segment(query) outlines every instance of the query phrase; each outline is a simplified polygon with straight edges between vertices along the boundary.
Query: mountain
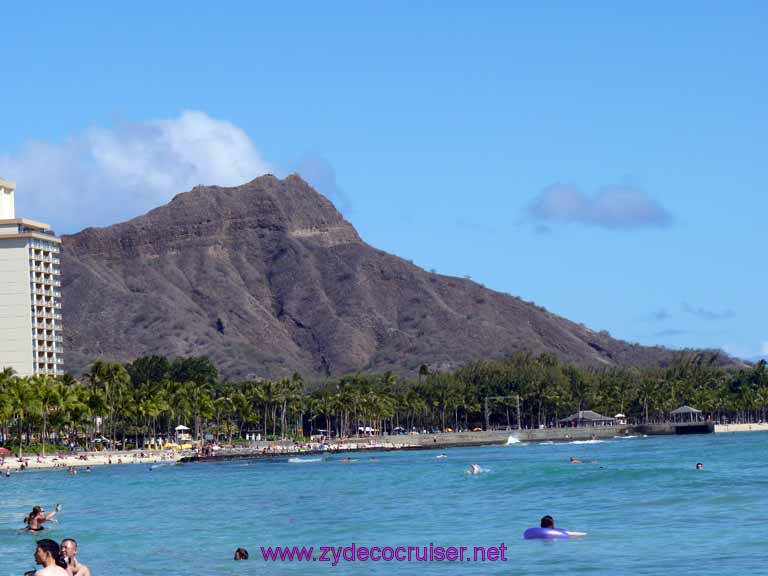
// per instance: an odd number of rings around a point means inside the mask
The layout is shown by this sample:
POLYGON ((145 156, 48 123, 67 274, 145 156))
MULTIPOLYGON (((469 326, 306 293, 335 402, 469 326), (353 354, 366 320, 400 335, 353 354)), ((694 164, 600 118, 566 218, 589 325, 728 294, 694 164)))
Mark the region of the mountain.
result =
POLYGON ((673 350, 629 344, 570 321, 520 299, 488 289, 469 280, 430 273, 402 259, 367 245, 333 205, 295 174, 282 180, 267 174, 239 187, 198 187, 135 219, 105 228, 91 228, 63 237, 62 280, 67 370, 77 373, 96 357, 124 361, 144 355, 208 355, 228 378, 278 377, 298 371, 308 376, 337 375, 360 371, 415 371, 423 363, 434 369, 450 369, 476 359, 503 357, 517 351, 552 352, 565 362, 594 366, 663 365, 672 360, 673 350))

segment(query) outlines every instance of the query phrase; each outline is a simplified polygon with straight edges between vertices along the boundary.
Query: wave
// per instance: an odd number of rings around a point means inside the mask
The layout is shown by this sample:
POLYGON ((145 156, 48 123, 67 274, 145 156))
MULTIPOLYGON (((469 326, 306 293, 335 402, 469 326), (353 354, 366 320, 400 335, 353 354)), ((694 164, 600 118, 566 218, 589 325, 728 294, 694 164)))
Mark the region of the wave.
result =
POLYGON ((318 462, 322 461, 322 457, 312 458, 301 458, 293 457, 288 459, 289 464, 290 463, 305 463, 318 462))
POLYGON ((521 442, 518 438, 512 435, 510 435, 507 440, 506 445, 509 445, 520 444, 521 442))
POLYGON ((624 436, 614 436, 615 439, 629 439, 638 438, 638 436, 634 435, 626 435, 624 436))
POLYGON ((606 442, 603 440, 592 439, 590 440, 577 440, 568 442, 568 444, 593 444, 606 442))

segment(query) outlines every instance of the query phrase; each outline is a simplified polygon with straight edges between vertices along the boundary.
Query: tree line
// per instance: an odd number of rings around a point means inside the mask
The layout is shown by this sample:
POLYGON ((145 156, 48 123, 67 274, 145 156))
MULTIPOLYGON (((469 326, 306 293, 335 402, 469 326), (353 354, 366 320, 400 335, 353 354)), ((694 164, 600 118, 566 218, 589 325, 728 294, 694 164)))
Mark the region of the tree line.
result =
POLYGON ((737 368, 719 366, 717 353, 681 353, 665 368, 628 368, 592 369, 563 364, 554 355, 518 353, 506 359, 471 363, 451 372, 432 371, 424 364, 413 378, 390 373, 353 375, 311 382, 297 373, 288 378, 232 382, 221 379, 215 366, 205 357, 167 359, 160 356, 143 357, 126 364, 96 361, 79 380, 70 375, 21 377, 8 368, 0 372, 0 435, 4 444, 65 443, 72 441, 90 448, 104 438, 119 445, 141 447, 158 436, 172 437, 175 426, 189 425, 195 438, 211 435, 231 441, 252 432, 266 439, 305 438, 313 434, 347 436, 417 430, 437 431, 484 428, 531 428, 557 425, 561 418, 579 410, 590 409, 610 416, 621 412, 636 424, 668 421, 670 411, 685 403, 702 410, 706 419, 745 422, 765 420, 768 407, 768 372, 765 361, 737 368))

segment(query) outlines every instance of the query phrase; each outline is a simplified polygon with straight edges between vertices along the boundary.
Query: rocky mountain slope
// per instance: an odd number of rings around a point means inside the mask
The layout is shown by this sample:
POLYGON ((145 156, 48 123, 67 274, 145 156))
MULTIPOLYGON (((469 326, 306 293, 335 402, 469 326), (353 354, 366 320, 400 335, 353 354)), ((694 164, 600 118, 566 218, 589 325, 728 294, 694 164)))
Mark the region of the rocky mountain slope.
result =
POLYGON ((553 352, 564 361, 593 366, 664 365, 673 355, 668 349, 632 345, 595 332, 514 297, 485 288, 469 280, 429 273, 402 259, 368 246, 328 200, 315 191, 297 175, 281 180, 268 175, 236 188, 199 187, 138 218, 106 228, 91 228, 63 238, 62 262, 66 368, 77 373, 96 357, 125 361, 146 354, 208 355, 229 378, 276 377, 298 371, 311 376, 378 370, 415 371, 422 364, 445 370, 476 359, 498 357, 518 351, 553 352))

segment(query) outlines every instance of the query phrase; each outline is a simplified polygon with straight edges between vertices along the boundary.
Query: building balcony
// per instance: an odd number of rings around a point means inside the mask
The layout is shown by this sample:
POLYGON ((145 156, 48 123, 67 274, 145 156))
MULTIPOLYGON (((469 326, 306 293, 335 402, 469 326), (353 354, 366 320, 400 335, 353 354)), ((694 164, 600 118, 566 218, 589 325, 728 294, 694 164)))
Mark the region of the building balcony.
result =
POLYGON ((33 314, 38 320, 40 323, 40 319, 54 319, 55 315, 51 313, 43 311, 36 311, 38 312, 33 312, 33 314))

